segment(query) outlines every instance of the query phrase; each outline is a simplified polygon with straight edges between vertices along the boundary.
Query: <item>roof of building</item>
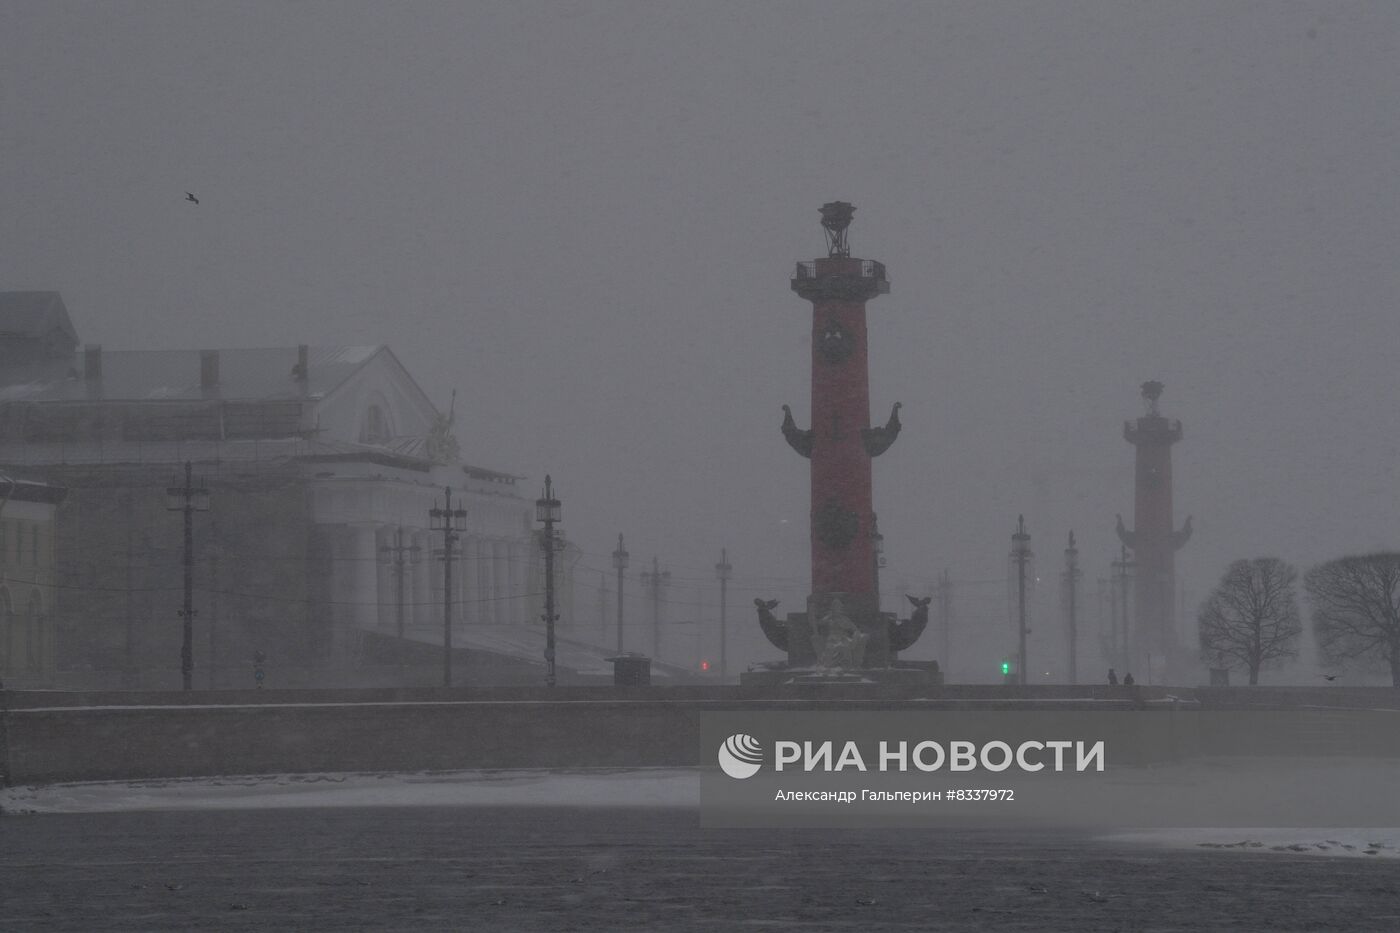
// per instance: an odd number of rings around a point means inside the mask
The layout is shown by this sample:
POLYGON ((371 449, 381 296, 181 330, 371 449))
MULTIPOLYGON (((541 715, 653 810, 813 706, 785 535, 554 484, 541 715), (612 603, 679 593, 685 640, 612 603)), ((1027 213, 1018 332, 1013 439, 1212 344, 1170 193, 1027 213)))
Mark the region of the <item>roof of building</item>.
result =
POLYGON ((19 479, 0 471, 0 509, 8 500, 21 501, 59 503, 66 495, 67 491, 64 487, 31 480, 19 479))
POLYGON ((78 338, 60 294, 52 291, 0 291, 0 335, 12 335, 38 338, 57 328, 67 333, 76 345, 78 338))
MULTIPOLYGON (((309 347, 305 384, 297 378, 298 348, 218 349, 218 397, 225 399, 268 400, 324 397, 347 380, 353 373, 378 353, 388 352, 384 346, 309 347)), ((207 397, 201 386, 202 350, 101 350, 101 398, 105 400, 196 400, 207 397)), ((0 373, 0 401, 75 401, 91 399, 84 376, 85 354, 80 352, 68 370, 50 367, 45 372, 0 373)))
MULTIPOLYGON (((177 464, 193 460, 203 471, 244 470, 249 464, 264 463, 271 465, 296 461, 315 462, 366 462, 414 470, 426 470, 432 462, 420 438, 395 438, 384 445, 305 437, 255 439, 159 441, 105 441, 101 443, 46 443, 0 444, 0 461, 12 468, 46 469, 56 466, 135 464, 177 464)), ((456 466, 471 479, 514 487, 523 477, 459 462, 456 466)), ((0 497, 4 494, 5 473, 0 471, 0 497)), ((39 486, 43 484, 20 480, 21 484, 39 486)))

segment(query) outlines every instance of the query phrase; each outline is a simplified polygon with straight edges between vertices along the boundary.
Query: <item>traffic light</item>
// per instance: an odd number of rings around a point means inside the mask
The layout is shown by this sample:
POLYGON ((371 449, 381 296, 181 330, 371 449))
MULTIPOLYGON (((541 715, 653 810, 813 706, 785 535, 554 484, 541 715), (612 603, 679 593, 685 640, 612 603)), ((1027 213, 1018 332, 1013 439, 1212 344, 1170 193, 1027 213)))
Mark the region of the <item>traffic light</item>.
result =
POLYGON ((1008 659, 1001 662, 1001 671, 1004 684, 1014 684, 1018 682, 1014 663, 1008 659))
POLYGON ((708 672, 710 669, 710 662, 707 660, 701 660, 700 665, 700 670, 703 672, 708 672))
POLYGON ((1011 663, 1008 661, 1003 661, 1001 664, 1001 672, 1003 676, 1009 675, 1011 672, 1011 663))

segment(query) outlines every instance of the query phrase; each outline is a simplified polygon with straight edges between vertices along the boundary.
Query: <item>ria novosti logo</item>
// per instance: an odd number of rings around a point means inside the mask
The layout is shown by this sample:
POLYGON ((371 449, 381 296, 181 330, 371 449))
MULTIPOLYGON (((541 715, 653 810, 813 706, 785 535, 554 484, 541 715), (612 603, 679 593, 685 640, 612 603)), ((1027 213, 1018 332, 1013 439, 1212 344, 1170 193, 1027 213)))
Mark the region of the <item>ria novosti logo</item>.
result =
POLYGON ((736 733, 727 738, 720 747, 718 753, 718 761, 721 768, 728 777, 736 779, 747 779, 759 771, 763 761, 762 745, 752 736, 742 733, 736 733))
MULTIPOLYGON (((877 757, 868 765, 869 748, 863 753, 857 742, 811 741, 775 741, 773 771, 840 772, 848 769, 861 772, 875 771, 966 772, 974 771, 1001 772, 1014 769, 1025 772, 1105 771, 1106 740, 1093 741, 1056 739, 1021 741, 1015 745, 998 739, 979 744, 968 740, 939 741, 925 740, 912 744, 908 741, 879 740, 877 757)), ((728 777, 742 780, 753 776, 763 767, 764 753, 761 743, 748 733, 732 733, 717 750, 720 767, 728 777)))

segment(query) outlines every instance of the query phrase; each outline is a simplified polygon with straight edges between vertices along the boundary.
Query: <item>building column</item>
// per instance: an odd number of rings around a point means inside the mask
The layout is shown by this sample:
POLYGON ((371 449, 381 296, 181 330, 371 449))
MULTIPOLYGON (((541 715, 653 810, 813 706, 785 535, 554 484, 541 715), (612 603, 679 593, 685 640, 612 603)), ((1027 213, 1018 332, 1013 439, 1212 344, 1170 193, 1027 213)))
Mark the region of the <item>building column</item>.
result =
POLYGON ((423 532, 415 530, 407 530, 403 536, 403 544, 417 547, 417 560, 409 559, 408 575, 403 588, 403 600, 408 603, 403 609, 403 620, 407 629, 413 630, 418 628, 427 616, 422 604, 427 598, 427 588, 424 584, 423 567, 427 567, 428 557, 427 552, 423 549, 425 544, 423 532))
POLYGON ((460 627, 465 621, 468 603, 472 589, 468 576, 469 563, 466 559, 466 537, 464 534, 455 545, 453 557, 453 598, 454 602, 453 615, 454 628, 460 627))
POLYGON ((381 526, 376 528, 373 533, 373 541, 374 575, 378 592, 381 596, 379 608, 371 616, 379 630, 393 631, 396 625, 397 603, 397 578, 398 568, 396 562, 399 555, 382 549, 392 547, 397 543, 393 528, 381 526))
POLYGON ((349 670, 353 660, 353 647, 358 639, 357 631, 361 624, 361 612, 366 590, 364 576, 360 571, 363 554, 361 527, 349 524, 333 525, 335 580, 331 595, 331 615, 334 621, 330 647, 331 667, 342 672, 349 670))
POLYGON ((479 582, 475 570, 478 561, 479 545, 476 535, 463 536, 462 547, 463 560, 461 578, 463 597, 462 616, 465 624, 477 624, 479 612, 479 582))
POLYGON ((492 547, 490 542, 484 539, 477 538, 477 556, 476 573, 481 623, 486 624, 494 624, 497 620, 498 603, 492 584, 492 547))
POLYGON ((362 523, 351 526, 353 538, 352 552, 353 596, 353 618, 357 626, 363 629, 373 629, 379 625, 379 574, 377 546, 378 526, 370 523, 362 523))
POLYGON ((512 542, 506 545, 507 570, 510 589, 510 604, 513 619, 523 622, 533 621, 530 610, 530 602, 527 597, 529 591, 525 572, 528 555, 524 545, 518 542, 512 542))
POLYGON ((515 606, 509 587, 508 558, 506 546, 503 542, 497 541, 492 544, 492 558, 493 588, 496 599, 496 618, 498 622, 509 624, 516 622, 515 606))

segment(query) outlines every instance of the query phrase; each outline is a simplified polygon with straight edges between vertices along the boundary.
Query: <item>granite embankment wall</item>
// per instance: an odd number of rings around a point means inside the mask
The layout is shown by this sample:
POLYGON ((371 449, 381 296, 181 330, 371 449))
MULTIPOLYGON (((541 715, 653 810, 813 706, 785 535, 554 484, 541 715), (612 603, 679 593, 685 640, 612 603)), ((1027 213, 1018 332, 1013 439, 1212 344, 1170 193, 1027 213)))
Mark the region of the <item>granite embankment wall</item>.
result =
MULTIPOLYGON (((284 772, 691 766, 698 764, 698 714, 715 711, 989 709, 1098 710, 1185 709, 1167 698, 1174 696, 1190 703, 1193 691, 1165 688, 951 686, 938 688, 848 687, 753 689, 709 685, 671 688, 398 689, 95 694, 11 691, 0 695, 0 768, 10 784, 284 772)), ((1400 709, 1400 690, 1286 690, 1264 703, 1262 693, 1245 689, 1199 691, 1202 709, 1289 708, 1400 709)))

